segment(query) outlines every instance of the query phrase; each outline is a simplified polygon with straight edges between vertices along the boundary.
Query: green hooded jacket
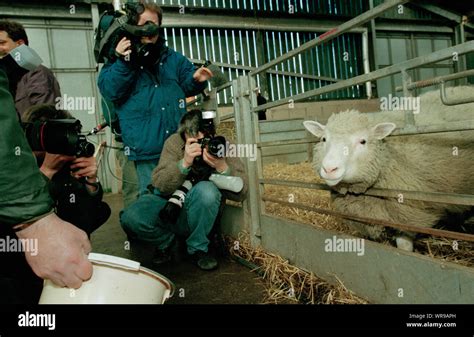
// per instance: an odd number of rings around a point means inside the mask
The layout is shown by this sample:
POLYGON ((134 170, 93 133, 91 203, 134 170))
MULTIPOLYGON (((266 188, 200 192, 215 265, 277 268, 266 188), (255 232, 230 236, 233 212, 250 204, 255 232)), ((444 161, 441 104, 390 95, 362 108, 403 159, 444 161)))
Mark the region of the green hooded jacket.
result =
POLYGON ((8 89, 8 80, 6 74, 0 69, 0 188, 0 226, 13 226, 17 224, 34 221, 50 213, 53 206, 53 201, 49 195, 46 182, 39 170, 34 156, 18 120, 13 99, 8 89))

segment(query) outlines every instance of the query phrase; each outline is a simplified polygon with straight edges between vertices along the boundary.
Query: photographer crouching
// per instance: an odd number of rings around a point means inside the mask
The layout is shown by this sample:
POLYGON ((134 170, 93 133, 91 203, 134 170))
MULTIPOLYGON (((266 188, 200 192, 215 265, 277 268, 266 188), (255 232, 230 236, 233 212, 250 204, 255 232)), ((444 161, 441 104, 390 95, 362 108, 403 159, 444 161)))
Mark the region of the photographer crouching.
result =
POLYGON ((217 268, 218 262, 208 249, 210 241, 208 236, 212 229, 219 212, 220 205, 224 198, 236 201, 245 199, 247 186, 243 163, 239 158, 224 158, 223 137, 215 137, 215 129, 211 118, 203 118, 203 113, 199 110, 191 110, 181 120, 178 132, 174 134, 165 142, 159 163, 152 173, 152 184, 154 189, 150 186, 150 193, 142 195, 135 203, 121 212, 120 217, 121 225, 130 238, 146 241, 153 244, 156 248, 153 263, 158 264, 171 261, 170 249, 177 235, 186 237, 187 251, 193 263, 203 270, 211 270, 217 268), (231 181, 230 187, 221 181, 231 181), (219 189, 217 185, 224 189, 219 189))
POLYGON ((53 147, 54 153, 35 150, 35 144, 31 144, 40 170, 48 181, 49 192, 54 202, 56 213, 60 218, 73 224, 84 231, 89 235, 107 221, 111 213, 110 207, 103 201, 103 189, 97 178, 98 169, 96 159, 94 155, 94 146, 85 140, 81 141, 76 140, 77 134, 71 131, 81 124, 68 112, 63 110, 58 110, 52 105, 36 105, 26 111, 24 117, 25 125, 30 125, 26 132, 30 143, 34 143, 37 134, 43 134, 43 142, 47 144, 56 143, 53 147), (48 132, 38 132, 36 128, 40 127, 45 124, 48 132), (66 122, 71 119, 71 123, 66 122))

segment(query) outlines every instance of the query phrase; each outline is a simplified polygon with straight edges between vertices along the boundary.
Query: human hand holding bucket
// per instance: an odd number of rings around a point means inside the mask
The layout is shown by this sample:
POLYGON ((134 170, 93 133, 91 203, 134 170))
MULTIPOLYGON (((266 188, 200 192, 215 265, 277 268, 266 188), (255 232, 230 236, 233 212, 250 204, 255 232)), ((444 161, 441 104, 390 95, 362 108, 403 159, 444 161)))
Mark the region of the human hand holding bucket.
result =
POLYGON ((105 254, 89 253, 89 259, 93 265, 93 274, 91 279, 87 281, 78 289, 72 289, 59 287, 48 280, 45 280, 39 304, 162 304, 173 295, 174 289, 173 283, 163 276, 149 269, 140 266, 139 262, 105 254))

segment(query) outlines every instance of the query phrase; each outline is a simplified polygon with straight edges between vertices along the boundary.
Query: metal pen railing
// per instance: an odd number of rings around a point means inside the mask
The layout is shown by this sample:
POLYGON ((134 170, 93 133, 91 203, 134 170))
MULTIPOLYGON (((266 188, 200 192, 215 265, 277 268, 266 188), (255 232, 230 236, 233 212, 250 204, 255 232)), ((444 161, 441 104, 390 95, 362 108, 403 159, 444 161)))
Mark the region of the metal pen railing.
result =
MULTIPOLYGON (((236 121, 237 134, 239 142, 257 144, 259 161, 255 162, 248 161, 249 179, 249 197, 244 205, 247 209, 252 244, 257 246, 260 242, 260 220, 265 208, 265 202, 275 202, 283 205, 305 209, 344 218, 350 218, 363 222, 421 233, 469 241, 474 241, 474 235, 425 228, 403 224, 396 224, 385 221, 325 210, 272 198, 264 195, 263 185, 269 184, 325 190, 329 189, 326 185, 287 181, 263 179, 262 147, 283 145, 315 143, 316 139, 306 139, 287 141, 260 142, 259 123, 255 112, 287 104, 289 99, 295 102, 319 95, 376 80, 399 73, 406 74, 407 70, 442 61, 451 58, 454 54, 461 55, 474 51, 474 41, 463 43, 397 64, 348 79, 339 81, 323 87, 290 97, 261 105, 257 105, 255 93, 256 87, 256 75, 266 72, 276 65, 300 54, 305 51, 328 41, 340 35, 349 30, 368 22, 393 7, 402 5, 409 1, 401 0, 389 0, 384 3, 368 11, 287 53, 251 71, 248 76, 244 76, 233 81, 232 85, 234 89, 234 113, 224 116, 228 118, 234 117, 236 121)), ((397 198, 401 192, 405 199, 463 205, 474 205, 474 196, 461 194, 437 193, 417 191, 403 191, 380 189, 371 189, 365 194, 380 197, 397 198)), ((413 111, 406 111, 405 126, 394 131, 391 135, 396 136, 469 130, 474 130, 474 120, 446 123, 442 125, 435 125, 419 126, 415 125, 413 111)), ((409 76, 403 76, 403 85, 402 89, 406 95, 422 83, 411 83, 409 76)), ((450 80, 452 77, 431 80, 432 82, 450 80)), ((470 71, 463 74, 471 75, 470 71)))

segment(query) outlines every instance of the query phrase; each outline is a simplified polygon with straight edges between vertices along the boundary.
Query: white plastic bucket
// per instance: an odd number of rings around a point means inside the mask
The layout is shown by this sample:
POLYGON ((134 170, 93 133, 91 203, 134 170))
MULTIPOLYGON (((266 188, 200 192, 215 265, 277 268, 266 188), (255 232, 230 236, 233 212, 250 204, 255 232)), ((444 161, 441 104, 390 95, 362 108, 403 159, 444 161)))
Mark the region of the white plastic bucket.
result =
POLYGON ((140 263, 130 260, 109 255, 90 253, 89 258, 93 265, 93 274, 90 280, 84 282, 79 289, 73 289, 61 287, 54 284, 49 280, 45 280, 39 304, 162 304, 173 295, 174 289, 173 283, 161 275, 144 267, 140 267, 140 263))

